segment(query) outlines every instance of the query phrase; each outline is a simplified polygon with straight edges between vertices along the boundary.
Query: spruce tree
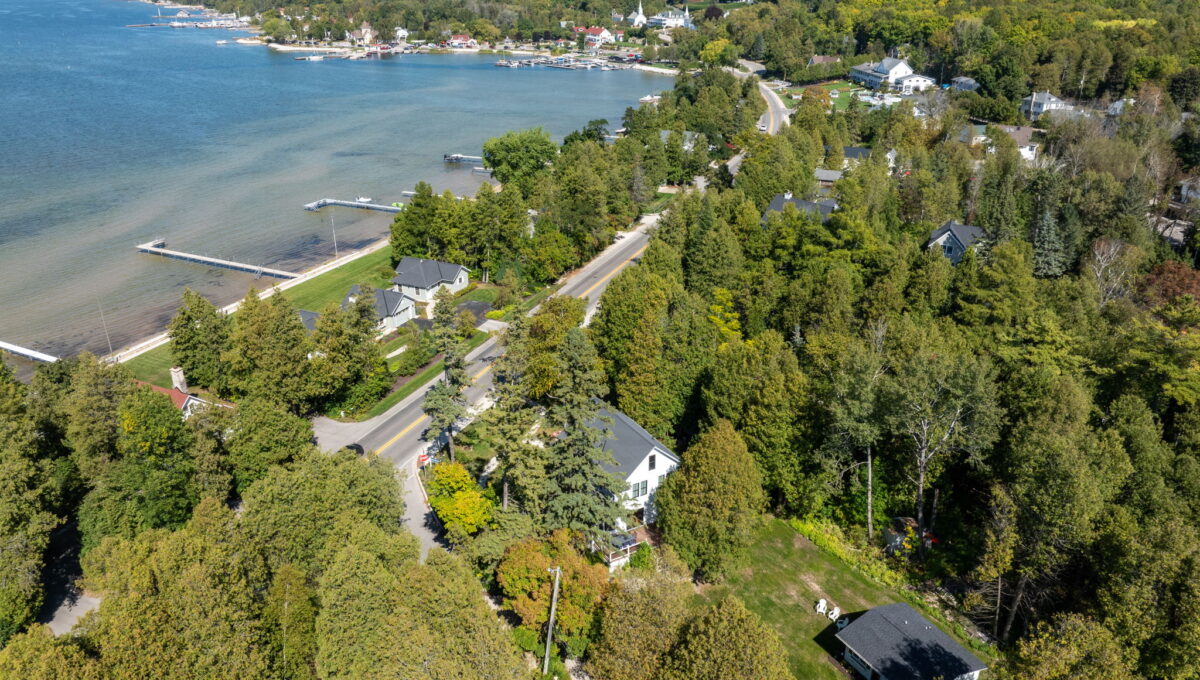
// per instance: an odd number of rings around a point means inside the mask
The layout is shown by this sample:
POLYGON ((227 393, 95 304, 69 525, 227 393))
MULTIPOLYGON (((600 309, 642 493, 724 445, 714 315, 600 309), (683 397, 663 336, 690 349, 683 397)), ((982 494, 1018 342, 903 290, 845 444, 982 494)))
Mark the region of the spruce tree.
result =
POLYGON ((167 328, 171 339, 171 353, 176 364, 184 369, 185 375, 190 384, 216 389, 220 387, 223 374, 221 353, 227 349, 230 335, 228 319, 207 299, 190 289, 185 289, 182 304, 167 328))
POLYGON ((567 528, 599 543, 624 511, 618 498, 626 489, 626 483, 603 470, 602 463, 612 461, 611 455, 604 449, 605 431, 596 427, 600 397, 604 389, 603 377, 594 348, 582 329, 574 328, 567 333, 559 354, 560 379, 550 394, 550 404, 547 410, 547 431, 560 433, 551 443, 547 472, 552 492, 547 508, 547 529, 567 528))
POLYGON ((504 337, 505 353, 496 361, 491 395, 494 406, 483 414, 488 440, 497 459, 501 478, 501 507, 506 511, 509 506, 511 486, 516 485, 518 501, 528 514, 540 519, 544 496, 544 450, 530 443, 530 432, 537 416, 526 398, 527 388, 523 382, 528 355, 526 318, 522 315, 510 325, 504 337))
POLYGON ((1033 246, 1033 264, 1034 274, 1041 278, 1051 278, 1063 275, 1070 265, 1067 248, 1058 217, 1059 189, 1058 176, 1048 171, 1041 171, 1031 180, 1029 188, 1032 199, 1031 239, 1033 246))

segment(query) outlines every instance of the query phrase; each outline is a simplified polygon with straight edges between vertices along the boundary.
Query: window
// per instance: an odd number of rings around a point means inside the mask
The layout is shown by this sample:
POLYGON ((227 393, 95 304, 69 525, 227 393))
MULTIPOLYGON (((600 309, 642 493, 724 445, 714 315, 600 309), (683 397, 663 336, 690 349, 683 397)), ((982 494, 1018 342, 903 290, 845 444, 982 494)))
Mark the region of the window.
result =
POLYGON ((630 485, 630 493, 633 498, 637 498, 646 495, 648 492, 648 481, 642 481, 640 482, 635 482, 630 485))
POLYGON ((648 469, 652 471, 655 470, 656 462, 656 455, 654 454, 649 455, 648 469))
POLYGON ((666 475, 659 475, 657 485, 660 486, 662 485, 666 475))

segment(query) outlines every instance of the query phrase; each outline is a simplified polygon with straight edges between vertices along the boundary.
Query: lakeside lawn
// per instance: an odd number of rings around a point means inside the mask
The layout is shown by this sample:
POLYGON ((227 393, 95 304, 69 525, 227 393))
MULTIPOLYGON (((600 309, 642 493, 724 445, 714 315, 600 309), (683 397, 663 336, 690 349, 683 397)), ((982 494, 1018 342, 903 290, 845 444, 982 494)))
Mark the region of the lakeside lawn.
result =
POLYGON ((284 291, 283 295, 298 308, 319 312, 330 302, 340 303, 351 286, 358 284, 367 284, 375 288, 383 288, 391 285, 390 280, 394 273, 390 267, 390 248, 385 247, 284 291))
MULTIPOLYGON (((840 647, 833 636, 837 629, 833 622, 815 612, 815 605, 821 597, 844 612, 858 613, 877 606, 909 600, 893 590, 870 579, 859 571, 818 547, 783 520, 769 518, 757 531, 747 566, 729 576, 725 583, 705 590, 702 597, 714 602, 727 592, 735 594, 776 630, 789 654, 789 666, 795 678, 807 680, 843 680, 847 677, 836 657, 840 647)), ((954 637, 955 633, 939 622, 933 621, 954 637)))
MULTIPOLYGON (((384 287, 390 284, 390 248, 382 248, 282 292, 284 296, 298 308, 319 311, 330 302, 339 303, 352 285, 365 283, 377 287, 384 287)), ((169 371, 172 361, 169 344, 164 344, 123 363, 132 373, 134 378, 166 388, 171 386, 169 371)))
POLYGON ((811 85, 788 88, 783 92, 784 95, 799 94, 809 87, 817 87, 830 94, 833 90, 838 90, 838 95, 830 98, 835 111, 843 111, 848 108, 855 95, 864 90, 861 86, 846 80, 836 80, 811 85))

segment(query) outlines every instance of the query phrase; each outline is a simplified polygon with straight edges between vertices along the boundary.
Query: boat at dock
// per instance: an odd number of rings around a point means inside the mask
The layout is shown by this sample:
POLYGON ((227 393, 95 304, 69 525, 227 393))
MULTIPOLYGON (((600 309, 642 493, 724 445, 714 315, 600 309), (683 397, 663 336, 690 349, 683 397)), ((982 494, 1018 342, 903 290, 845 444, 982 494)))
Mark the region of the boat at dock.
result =
POLYGON ((305 56, 298 56, 293 59, 303 61, 312 61, 317 62, 325 60, 325 55, 307 55, 305 56))
POLYGON ((230 42, 227 40, 217 40, 215 45, 226 45, 230 42))
POLYGON ((371 203, 373 199, 371 197, 359 196, 355 200, 360 203, 371 203))

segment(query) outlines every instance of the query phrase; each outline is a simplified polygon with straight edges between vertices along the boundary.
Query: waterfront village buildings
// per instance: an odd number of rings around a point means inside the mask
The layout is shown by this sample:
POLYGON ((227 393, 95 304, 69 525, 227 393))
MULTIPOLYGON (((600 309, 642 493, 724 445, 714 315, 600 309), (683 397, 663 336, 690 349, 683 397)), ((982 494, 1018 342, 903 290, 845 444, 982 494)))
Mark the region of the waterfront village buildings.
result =
POLYGON ((478 47, 478 43, 469 35, 463 34, 455 34, 450 36, 449 40, 447 42, 447 46, 451 48, 462 49, 474 49, 478 47))
POLYGON ((873 89, 889 89, 898 90, 906 94, 923 91, 934 86, 934 81, 929 77, 915 73, 905 59, 886 58, 878 62, 866 62, 851 68, 849 76, 851 80, 873 89))

